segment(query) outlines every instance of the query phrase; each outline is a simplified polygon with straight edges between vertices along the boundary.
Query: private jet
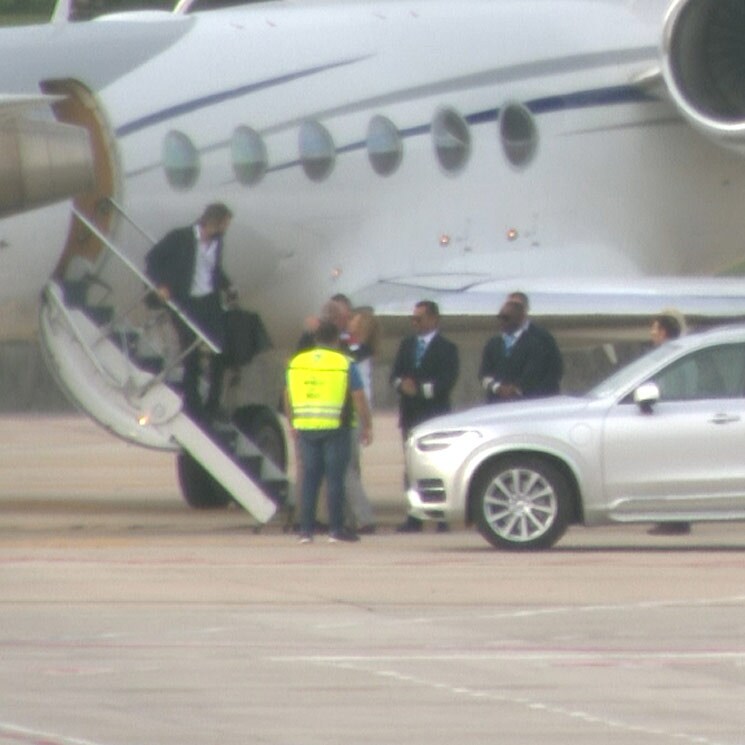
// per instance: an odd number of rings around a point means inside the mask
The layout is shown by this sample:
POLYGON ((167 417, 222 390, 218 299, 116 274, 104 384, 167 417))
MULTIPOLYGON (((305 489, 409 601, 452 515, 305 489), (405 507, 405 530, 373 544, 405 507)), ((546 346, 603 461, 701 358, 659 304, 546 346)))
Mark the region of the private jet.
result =
POLYGON ((145 252, 167 229, 193 221, 207 202, 225 201, 236 215, 226 246, 227 269, 243 297, 262 318, 277 343, 290 349, 304 317, 340 291, 396 322, 423 296, 438 301, 444 316, 469 328, 490 323, 506 292, 519 288, 530 293, 535 314, 572 327, 637 323, 668 305, 693 318, 720 320, 745 315, 745 285, 737 275, 743 263, 745 226, 745 90, 740 82, 745 56, 745 5, 739 0, 281 0, 203 11, 183 0, 170 12, 137 10, 73 23, 68 0, 59 0, 51 23, 0 31, 0 332, 5 339, 37 334, 50 367, 73 400, 106 429, 139 445, 177 452, 184 497, 199 508, 237 501, 264 523, 286 496, 284 447, 275 411, 277 374, 264 374, 228 431, 207 431, 185 414, 175 381, 178 359, 149 338, 163 318, 146 303, 151 288, 143 271, 145 252))

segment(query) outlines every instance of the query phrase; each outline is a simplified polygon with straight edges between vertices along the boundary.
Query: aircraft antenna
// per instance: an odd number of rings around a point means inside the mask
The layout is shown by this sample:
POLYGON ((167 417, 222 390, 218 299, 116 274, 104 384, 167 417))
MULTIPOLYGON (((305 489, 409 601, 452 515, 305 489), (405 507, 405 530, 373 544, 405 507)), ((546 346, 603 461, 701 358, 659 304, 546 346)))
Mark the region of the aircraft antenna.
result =
POLYGON ((175 7, 173 11, 174 14, 185 14, 189 11, 190 7, 194 4, 195 0, 178 0, 175 7))

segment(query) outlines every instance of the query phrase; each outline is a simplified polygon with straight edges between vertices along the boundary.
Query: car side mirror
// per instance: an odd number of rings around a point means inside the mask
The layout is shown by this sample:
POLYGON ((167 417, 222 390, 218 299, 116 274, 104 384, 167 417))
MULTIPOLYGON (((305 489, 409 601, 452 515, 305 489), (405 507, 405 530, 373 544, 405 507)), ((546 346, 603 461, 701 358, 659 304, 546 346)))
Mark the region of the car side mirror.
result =
POLYGON ((644 414, 648 414, 652 412, 653 407, 659 400, 661 395, 658 385, 653 382, 647 382, 635 389, 633 396, 634 401, 644 414))

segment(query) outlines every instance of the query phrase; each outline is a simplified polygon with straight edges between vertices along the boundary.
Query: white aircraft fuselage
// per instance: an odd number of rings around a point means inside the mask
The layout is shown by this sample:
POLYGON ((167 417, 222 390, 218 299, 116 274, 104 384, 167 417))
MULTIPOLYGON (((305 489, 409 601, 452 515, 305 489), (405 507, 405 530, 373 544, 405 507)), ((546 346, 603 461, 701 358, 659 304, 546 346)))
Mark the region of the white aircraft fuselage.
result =
MULTIPOLYGON (((457 291, 479 281, 502 280, 522 287, 527 279, 542 279, 561 288, 581 279, 625 281, 652 275, 712 275, 742 260, 745 229, 745 160, 690 126, 661 83, 644 82, 660 66, 664 4, 597 0, 306 0, 269 3, 189 15, 150 13, 0 31, 0 94, 47 94, 71 91, 73 81, 97 110, 96 129, 102 143, 96 164, 105 159, 102 195, 114 197, 153 237, 195 219, 208 201, 225 201, 236 213, 226 246, 226 266, 247 305, 261 311, 273 335, 292 340, 303 319, 335 291, 387 303, 394 313, 396 297, 377 290, 398 281, 423 297, 437 290, 457 291)), ((69 248, 70 203, 63 202, 0 218, 0 329, 6 337, 29 332, 37 293, 69 248)), ((492 314, 501 300, 497 294, 473 312, 492 314)), ((144 252, 139 246, 132 255, 140 263, 144 252)))

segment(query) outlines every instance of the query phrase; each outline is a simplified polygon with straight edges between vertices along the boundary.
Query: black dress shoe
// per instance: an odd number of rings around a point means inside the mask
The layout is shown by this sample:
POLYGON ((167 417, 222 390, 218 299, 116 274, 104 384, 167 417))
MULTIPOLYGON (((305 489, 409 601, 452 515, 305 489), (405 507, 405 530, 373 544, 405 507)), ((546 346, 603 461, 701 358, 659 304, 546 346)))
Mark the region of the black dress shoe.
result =
POLYGON ((372 523, 361 527, 356 531, 358 535, 372 535, 376 533, 376 525, 372 523))
POLYGON ((690 523, 684 522, 664 522, 658 524, 650 529, 648 532, 651 535, 661 535, 665 536, 676 535, 686 535, 691 533, 691 527, 690 523))
POLYGON ((423 522, 415 517, 409 516, 404 522, 396 528, 396 533, 418 533, 423 531, 423 522))

